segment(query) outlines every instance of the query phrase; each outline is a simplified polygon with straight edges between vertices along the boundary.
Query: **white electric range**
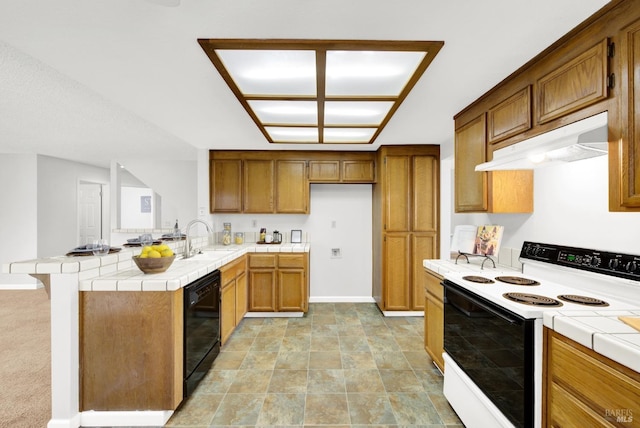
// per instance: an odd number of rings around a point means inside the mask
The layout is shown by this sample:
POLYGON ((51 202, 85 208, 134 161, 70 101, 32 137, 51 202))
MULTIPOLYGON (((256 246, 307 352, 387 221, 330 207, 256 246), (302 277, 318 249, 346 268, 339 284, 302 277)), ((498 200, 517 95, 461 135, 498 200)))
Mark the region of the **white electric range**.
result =
POLYGON ((448 273, 444 275, 445 299, 445 395, 467 428, 492 426, 501 427, 541 427, 542 355, 543 316, 548 313, 608 315, 640 310, 640 256, 532 242, 525 242, 521 251, 522 272, 515 274, 487 270, 477 273, 448 273))

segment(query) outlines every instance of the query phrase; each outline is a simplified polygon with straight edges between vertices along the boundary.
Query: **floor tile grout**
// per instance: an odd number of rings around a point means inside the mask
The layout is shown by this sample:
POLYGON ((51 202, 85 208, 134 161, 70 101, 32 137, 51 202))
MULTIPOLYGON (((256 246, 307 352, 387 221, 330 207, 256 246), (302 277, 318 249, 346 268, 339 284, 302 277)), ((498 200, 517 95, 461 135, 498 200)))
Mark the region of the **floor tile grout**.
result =
POLYGON ((271 426, 396 426, 416 425, 438 427, 462 425, 442 394, 442 378, 423 348, 423 320, 404 317, 385 318, 374 304, 323 304, 310 304, 309 314, 302 318, 244 318, 222 350, 213 367, 191 397, 175 413, 166 426, 175 427, 212 427, 219 423, 229 426, 256 426, 260 422, 275 422, 271 426), (323 337, 329 349, 316 350, 323 337), (306 370, 304 382, 296 377, 306 370), (217 388, 224 389, 223 393, 215 392, 217 388), (329 331, 332 335, 318 335, 329 331))

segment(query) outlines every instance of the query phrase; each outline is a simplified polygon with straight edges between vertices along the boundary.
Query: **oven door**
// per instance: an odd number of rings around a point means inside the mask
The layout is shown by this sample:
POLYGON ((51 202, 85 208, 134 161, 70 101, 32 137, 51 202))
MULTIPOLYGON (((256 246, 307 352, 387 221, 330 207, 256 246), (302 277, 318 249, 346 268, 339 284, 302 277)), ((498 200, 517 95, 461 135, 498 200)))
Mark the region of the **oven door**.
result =
MULTIPOLYGON (((515 427, 533 427, 535 410, 534 401, 534 328, 535 320, 523 318, 445 279, 443 283, 445 291, 444 349, 446 353, 477 387, 515 427)), ((445 378, 448 373, 445 366, 445 378)))

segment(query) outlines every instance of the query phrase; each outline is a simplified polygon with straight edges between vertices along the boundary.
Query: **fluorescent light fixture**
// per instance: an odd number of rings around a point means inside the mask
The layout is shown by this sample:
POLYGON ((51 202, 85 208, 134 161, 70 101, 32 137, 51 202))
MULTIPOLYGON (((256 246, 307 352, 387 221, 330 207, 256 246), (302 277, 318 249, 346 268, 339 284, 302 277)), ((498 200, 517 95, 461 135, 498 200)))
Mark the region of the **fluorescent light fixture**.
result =
POLYGON ((271 143, 302 143, 369 144, 374 141, 410 92, 444 44, 440 41, 382 41, 239 39, 200 39, 199 43, 217 70, 266 138, 271 143))

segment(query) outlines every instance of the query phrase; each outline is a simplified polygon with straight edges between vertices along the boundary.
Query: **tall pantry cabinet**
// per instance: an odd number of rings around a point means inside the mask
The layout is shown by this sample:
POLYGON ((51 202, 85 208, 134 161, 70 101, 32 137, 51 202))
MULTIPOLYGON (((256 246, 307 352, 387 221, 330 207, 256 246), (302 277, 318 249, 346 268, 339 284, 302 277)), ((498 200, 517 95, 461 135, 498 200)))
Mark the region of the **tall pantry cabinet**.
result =
POLYGON ((378 179, 373 189, 373 297, 382 311, 424 311, 425 285, 423 271, 423 260, 438 258, 439 238, 439 146, 422 145, 410 146, 382 146, 378 152, 378 179))

